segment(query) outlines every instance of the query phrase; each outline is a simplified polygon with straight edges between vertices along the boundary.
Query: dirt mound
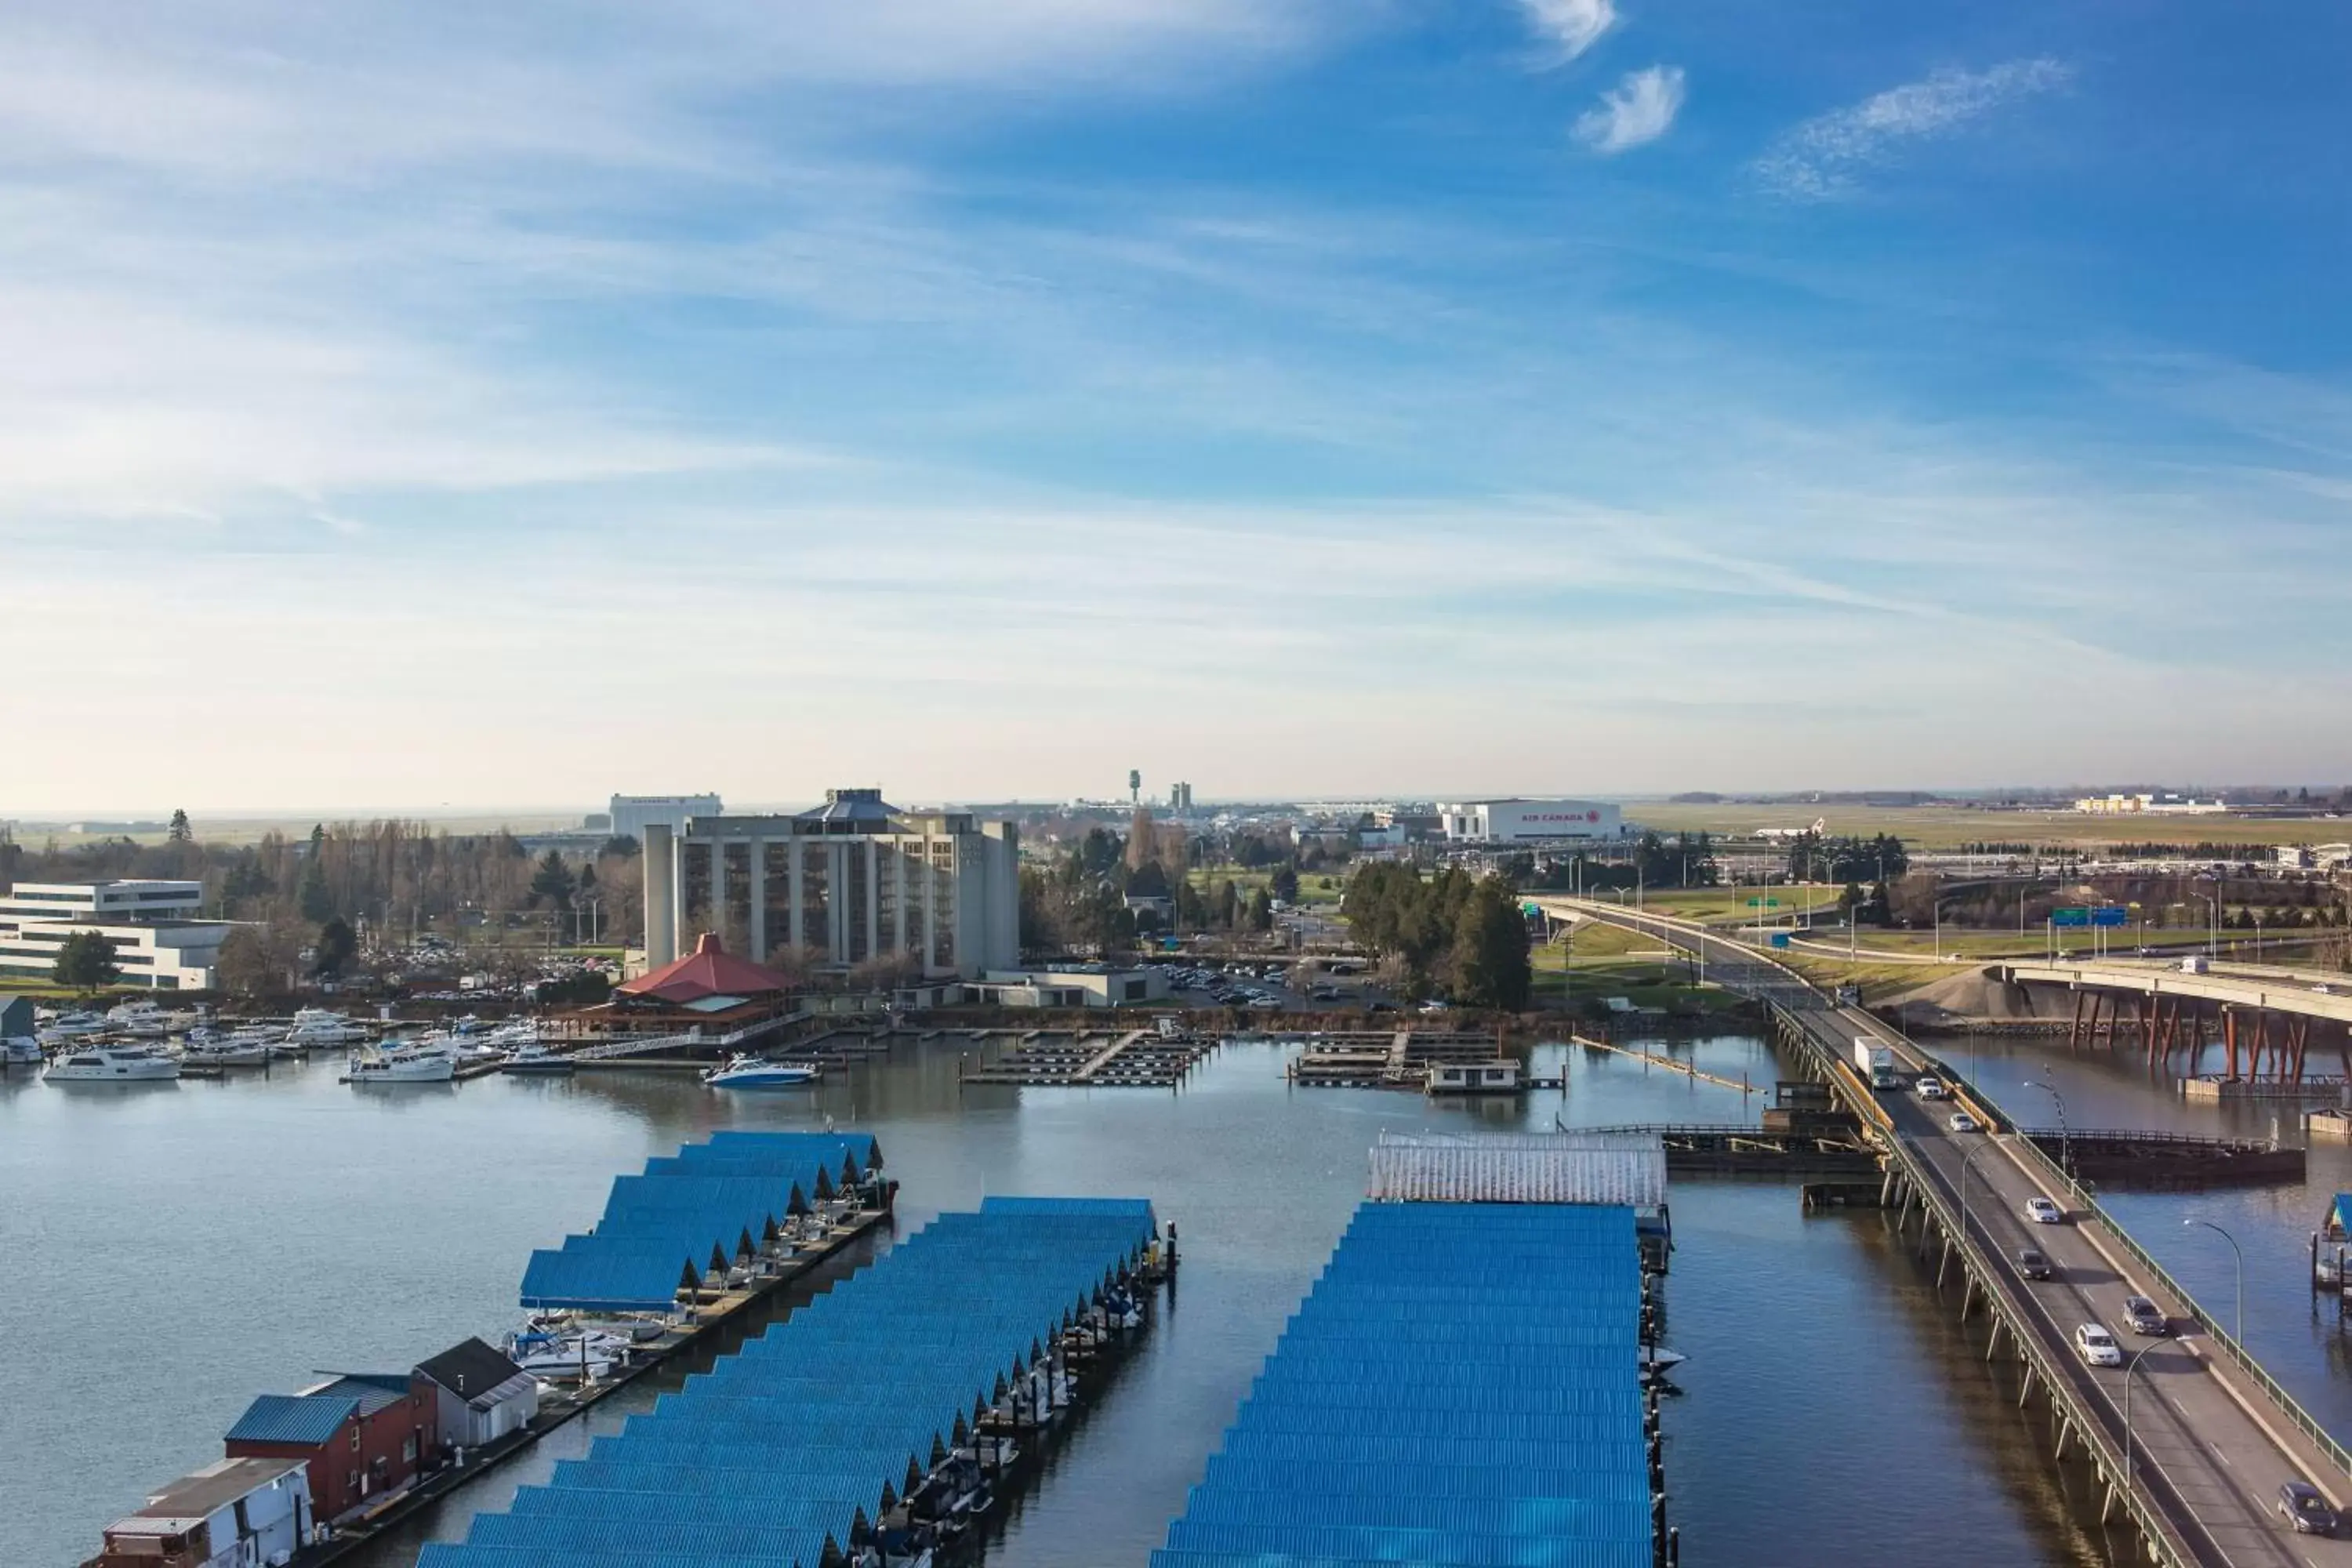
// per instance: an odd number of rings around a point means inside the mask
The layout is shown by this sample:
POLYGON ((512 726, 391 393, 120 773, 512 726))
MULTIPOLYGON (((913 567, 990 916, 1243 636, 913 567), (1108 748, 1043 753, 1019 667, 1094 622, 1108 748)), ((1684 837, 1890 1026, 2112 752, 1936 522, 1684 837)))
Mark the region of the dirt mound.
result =
POLYGON ((1967 1019, 2028 1020, 2052 1016, 2046 998, 2039 1009, 2029 988, 2001 984, 1990 969, 1972 969, 1960 973, 1938 978, 1888 999, 1885 1005, 1895 1011, 1906 1023, 1927 1026, 1967 1019))

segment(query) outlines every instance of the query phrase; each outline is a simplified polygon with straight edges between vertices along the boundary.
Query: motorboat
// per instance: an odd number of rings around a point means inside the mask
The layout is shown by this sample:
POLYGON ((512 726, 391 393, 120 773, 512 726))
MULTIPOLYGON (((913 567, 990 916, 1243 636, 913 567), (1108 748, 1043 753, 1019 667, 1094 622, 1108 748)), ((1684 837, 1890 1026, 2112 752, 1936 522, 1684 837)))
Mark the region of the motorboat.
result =
POLYGON ((162 1038, 171 1031, 171 1018, 160 1005, 151 1000, 139 1000, 113 1006, 104 1016, 105 1025, 113 1032, 143 1038, 162 1038))
POLYGON ((46 1056, 39 1040, 33 1037, 19 1036, 0 1037, 0 1066, 39 1065, 45 1061, 46 1056))
POLYGON ((812 1084, 821 1077, 821 1069, 814 1066, 775 1061, 758 1056, 739 1053, 724 1065, 704 1073, 702 1081, 711 1088, 754 1089, 798 1088, 812 1084))
POLYGON ((382 1085, 419 1083, 449 1082, 454 1079, 457 1058, 440 1044, 420 1042, 412 1046, 353 1052, 343 1081, 354 1085, 382 1085))
POLYGON ((327 1009, 307 1008, 299 1009, 294 1016, 291 1028, 285 1037, 287 1044, 305 1048, 326 1047, 356 1044, 369 1038, 366 1028, 343 1016, 327 1009))
POLYGON ((109 1032, 111 1026, 103 1016, 91 1012, 70 1012, 58 1015, 47 1025, 37 1029, 37 1038, 46 1045, 63 1045, 109 1032))
POLYGON ((75 1047, 51 1061, 45 1073, 45 1082, 132 1082, 172 1080, 180 1078, 181 1063, 161 1050, 145 1045, 109 1044, 75 1047))
POLYGON ((502 1071, 511 1074, 538 1075, 571 1075, 577 1066, 570 1056, 534 1040, 519 1047, 502 1065, 502 1071))
POLYGON ((265 1066, 270 1058, 273 1048, 267 1043, 241 1043, 234 1036, 200 1040, 191 1039, 184 1044, 181 1059, 187 1065, 219 1067, 265 1066))
POLYGON ((557 1333, 535 1329, 509 1334, 507 1345, 508 1355, 518 1366, 543 1381, 604 1377, 629 1349, 629 1341, 621 1335, 593 1330, 557 1333))

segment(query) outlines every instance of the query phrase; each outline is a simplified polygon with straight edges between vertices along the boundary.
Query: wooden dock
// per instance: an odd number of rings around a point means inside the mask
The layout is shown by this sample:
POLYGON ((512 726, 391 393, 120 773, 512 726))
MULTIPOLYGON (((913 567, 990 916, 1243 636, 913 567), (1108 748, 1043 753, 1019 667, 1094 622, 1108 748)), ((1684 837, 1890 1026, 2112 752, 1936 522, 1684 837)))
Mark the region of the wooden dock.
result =
POLYGON ((992 1060, 986 1055, 988 1036, 980 1037, 980 1064, 962 1072, 961 1083, 1043 1087, 1095 1087, 1176 1088, 1216 1046, 1213 1037, 1186 1036, 1169 1037, 1153 1029, 1133 1029, 1114 1035, 1035 1030, 1019 1032, 992 1060))
POLYGON ((1499 1032, 1405 1028, 1390 1031, 1339 1031, 1303 1037, 1303 1050, 1286 1068, 1291 1082, 1301 1088, 1382 1088, 1423 1091, 1431 1063, 1488 1063, 1512 1055, 1499 1032))

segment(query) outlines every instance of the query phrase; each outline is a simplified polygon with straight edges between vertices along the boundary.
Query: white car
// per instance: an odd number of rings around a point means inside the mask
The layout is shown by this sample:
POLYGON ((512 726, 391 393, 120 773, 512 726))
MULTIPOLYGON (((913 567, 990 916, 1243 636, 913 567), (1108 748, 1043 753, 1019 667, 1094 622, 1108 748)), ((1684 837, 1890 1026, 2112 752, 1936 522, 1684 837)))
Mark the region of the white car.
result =
POLYGON ((2079 1325, 2074 1333, 2074 1341, 2079 1354, 2087 1364, 2097 1366, 2116 1366, 2122 1364, 2123 1354, 2117 1342, 2105 1328, 2095 1322, 2079 1325))
POLYGON ((2037 1224, 2056 1225, 2063 1222, 2063 1211, 2052 1200, 2044 1196, 2036 1196, 2027 1202, 2024 1211, 2027 1217, 2037 1224))
POLYGON ((1973 1132, 1979 1130, 1979 1125, 1974 1117, 1964 1111, 1956 1111, 1948 1118, 1948 1127, 1952 1132, 1958 1133, 1973 1132))
POLYGON ((1938 1079, 1931 1075, 1919 1078, 1916 1082, 1916 1089, 1918 1097, 1924 1100, 1940 1100, 1947 1097, 1947 1089, 1938 1079))

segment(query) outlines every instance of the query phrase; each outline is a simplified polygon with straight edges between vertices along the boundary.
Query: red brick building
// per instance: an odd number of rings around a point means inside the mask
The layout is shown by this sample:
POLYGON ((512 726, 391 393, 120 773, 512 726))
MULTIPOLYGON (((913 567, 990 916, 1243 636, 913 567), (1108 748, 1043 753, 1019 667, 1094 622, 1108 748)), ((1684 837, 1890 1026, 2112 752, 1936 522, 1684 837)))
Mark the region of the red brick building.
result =
POLYGON ((330 1522, 404 1485, 439 1462, 436 1432, 436 1393, 429 1380, 412 1374, 345 1374, 292 1395, 265 1395, 258 1397, 225 1437, 226 1456, 295 1458, 306 1460, 314 1518, 330 1522))

